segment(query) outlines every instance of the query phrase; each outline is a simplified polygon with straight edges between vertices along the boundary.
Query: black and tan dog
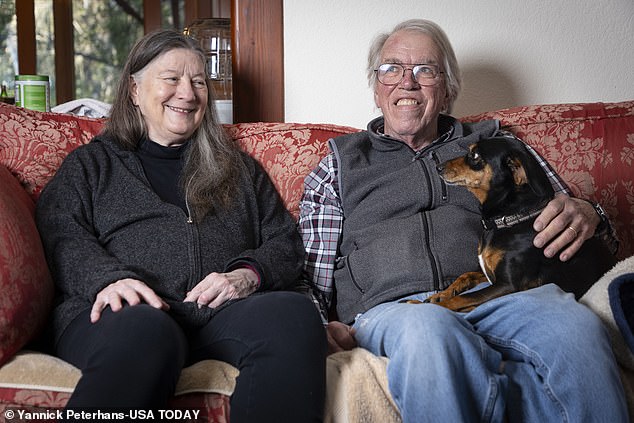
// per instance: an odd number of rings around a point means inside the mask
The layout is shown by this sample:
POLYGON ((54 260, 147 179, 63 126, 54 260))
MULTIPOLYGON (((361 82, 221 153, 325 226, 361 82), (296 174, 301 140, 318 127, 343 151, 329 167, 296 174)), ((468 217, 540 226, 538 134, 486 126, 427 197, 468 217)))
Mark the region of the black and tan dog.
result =
POLYGON ((543 169, 521 141, 511 138, 500 137, 481 140, 471 146, 468 155, 447 162, 438 167, 441 177, 448 183, 466 187, 481 203, 483 230, 478 249, 482 272, 468 272, 461 276, 445 290, 426 300, 456 311, 469 311, 486 301, 500 296, 554 282, 566 291, 573 292, 578 299, 608 270, 615 264, 615 259, 606 246, 596 237, 587 240, 573 258, 563 263, 558 258, 545 258, 542 249, 535 248, 532 241, 536 234, 532 223, 555 193, 543 169), (491 286, 476 291, 458 295, 489 279, 491 286))

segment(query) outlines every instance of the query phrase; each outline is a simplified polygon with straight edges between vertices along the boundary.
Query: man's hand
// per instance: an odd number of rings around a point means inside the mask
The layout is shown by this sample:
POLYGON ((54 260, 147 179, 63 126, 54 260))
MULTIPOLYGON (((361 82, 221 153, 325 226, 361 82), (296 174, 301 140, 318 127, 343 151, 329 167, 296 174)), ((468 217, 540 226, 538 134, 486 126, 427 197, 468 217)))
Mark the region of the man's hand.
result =
POLYGON ((258 286, 258 275, 252 270, 248 268, 240 268, 227 273, 218 273, 214 272, 208 275, 189 292, 187 294, 184 300, 186 302, 196 302, 200 307, 205 306, 214 308, 219 306, 228 300, 246 297, 255 291, 258 286))
POLYGON ((123 308, 123 301, 127 302, 130 306, 139 304, 143 302, 157 309, 168 310, 169 306, 149 287, 143 282, 135 279, 127 278, 115 282, 102 289, 97 295, 91 311, 90 318, 92 323, 97 322, 101 316, 102 311, 109 305, 113 312, 117 312, 123 308))
POLYGON ((326 326, 328 347, 328 354, 330 354, 341 351, 346 351, 356 347, 357 343, 354 337, 354 330, 349 326, 337 321, 332 321, 326 326))
POLYGON ((577 252, 585 241, 594 235, 595 231, 601 220, 591 204, 586 201, 560 194, 551 200, 535 221, 534 228, 538 233, 534 239, 534 245, 538 248, 544 247, 544 256, 551 258, 561 251, 559 257, 561 261, 567 261, 577 252))

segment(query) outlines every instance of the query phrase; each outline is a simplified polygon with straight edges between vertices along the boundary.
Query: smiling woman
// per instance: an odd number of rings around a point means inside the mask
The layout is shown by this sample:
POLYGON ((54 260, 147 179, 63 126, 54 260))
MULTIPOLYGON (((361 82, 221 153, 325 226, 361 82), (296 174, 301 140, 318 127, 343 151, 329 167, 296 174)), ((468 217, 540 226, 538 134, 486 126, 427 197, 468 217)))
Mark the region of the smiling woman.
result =
POLYGON ((157 58, 143 69, 133 75, 133 81, 131 89, 133 103, 138 106, 147 126, 148 137, 153 141, 165 146, 180 145, 187 141, 202 122, 208 98, 208 90, 205 74, 205 57, 184 49, 175 49, 166 52, 157 58))
POLYGON ((240 370, 231 400, 231 422, 321 421, 325 391, 325 338, 322 323, 311 300, 296 291, 301 277, 303 248, 293 220, 264 169, 233 142, 219 122, 205 75, 205 54, 196 40, 174 30, 157 30, 142 37, 132 49, 121 74, 111 112, 103 132, 68 155, 37 201, 37 222, 59 295, 49 330, 54 351, 61 358, 82 370, 82 376, 66 407, 165 409, 183 367, 209 358, 225 361, 240 370))

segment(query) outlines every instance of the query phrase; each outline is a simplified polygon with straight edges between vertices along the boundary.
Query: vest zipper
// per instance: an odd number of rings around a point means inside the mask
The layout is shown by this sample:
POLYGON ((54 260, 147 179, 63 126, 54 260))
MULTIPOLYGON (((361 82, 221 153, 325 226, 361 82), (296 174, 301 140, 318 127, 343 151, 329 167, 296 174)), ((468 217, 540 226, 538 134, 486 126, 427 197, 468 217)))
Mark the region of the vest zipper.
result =
MULTIPOLYGON (((426 211, 420 211, 425 239, 424 241, 428 256, 432 269, 432 278, 435 290, 440 289, 441 284, 439 266, 435 255, 432 250, 431 246, 430 231, 426 211)), ((429 171, 423 163, 419 163, 422 169, 426 179, 428 187, 432 188, 432 179, 429 171)), ((414 157, 414 161, 418 160, 422 155, 422 153, 431 149, 436 145, 432 144, 418 151, 414 157)), ((446 185, 441 181, 441 193, 443 201, 447 199, 446 185)), ((439 161, 436 152, 432 150, 431 156, 437 167, 439 161)), ((433 191, 430 194, 430 204, 434 204, 433 191)))

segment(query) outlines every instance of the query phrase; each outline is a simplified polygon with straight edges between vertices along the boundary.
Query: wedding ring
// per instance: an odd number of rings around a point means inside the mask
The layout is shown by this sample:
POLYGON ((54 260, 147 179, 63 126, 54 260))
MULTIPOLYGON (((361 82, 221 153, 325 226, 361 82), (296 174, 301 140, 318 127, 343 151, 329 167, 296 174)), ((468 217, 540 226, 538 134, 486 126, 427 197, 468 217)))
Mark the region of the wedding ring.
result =
POLYGON ((574 227, 570 226, 566 229, 570 229, 574 234, 574 238, 577 238, 578 234, 577 230, 574 227))

